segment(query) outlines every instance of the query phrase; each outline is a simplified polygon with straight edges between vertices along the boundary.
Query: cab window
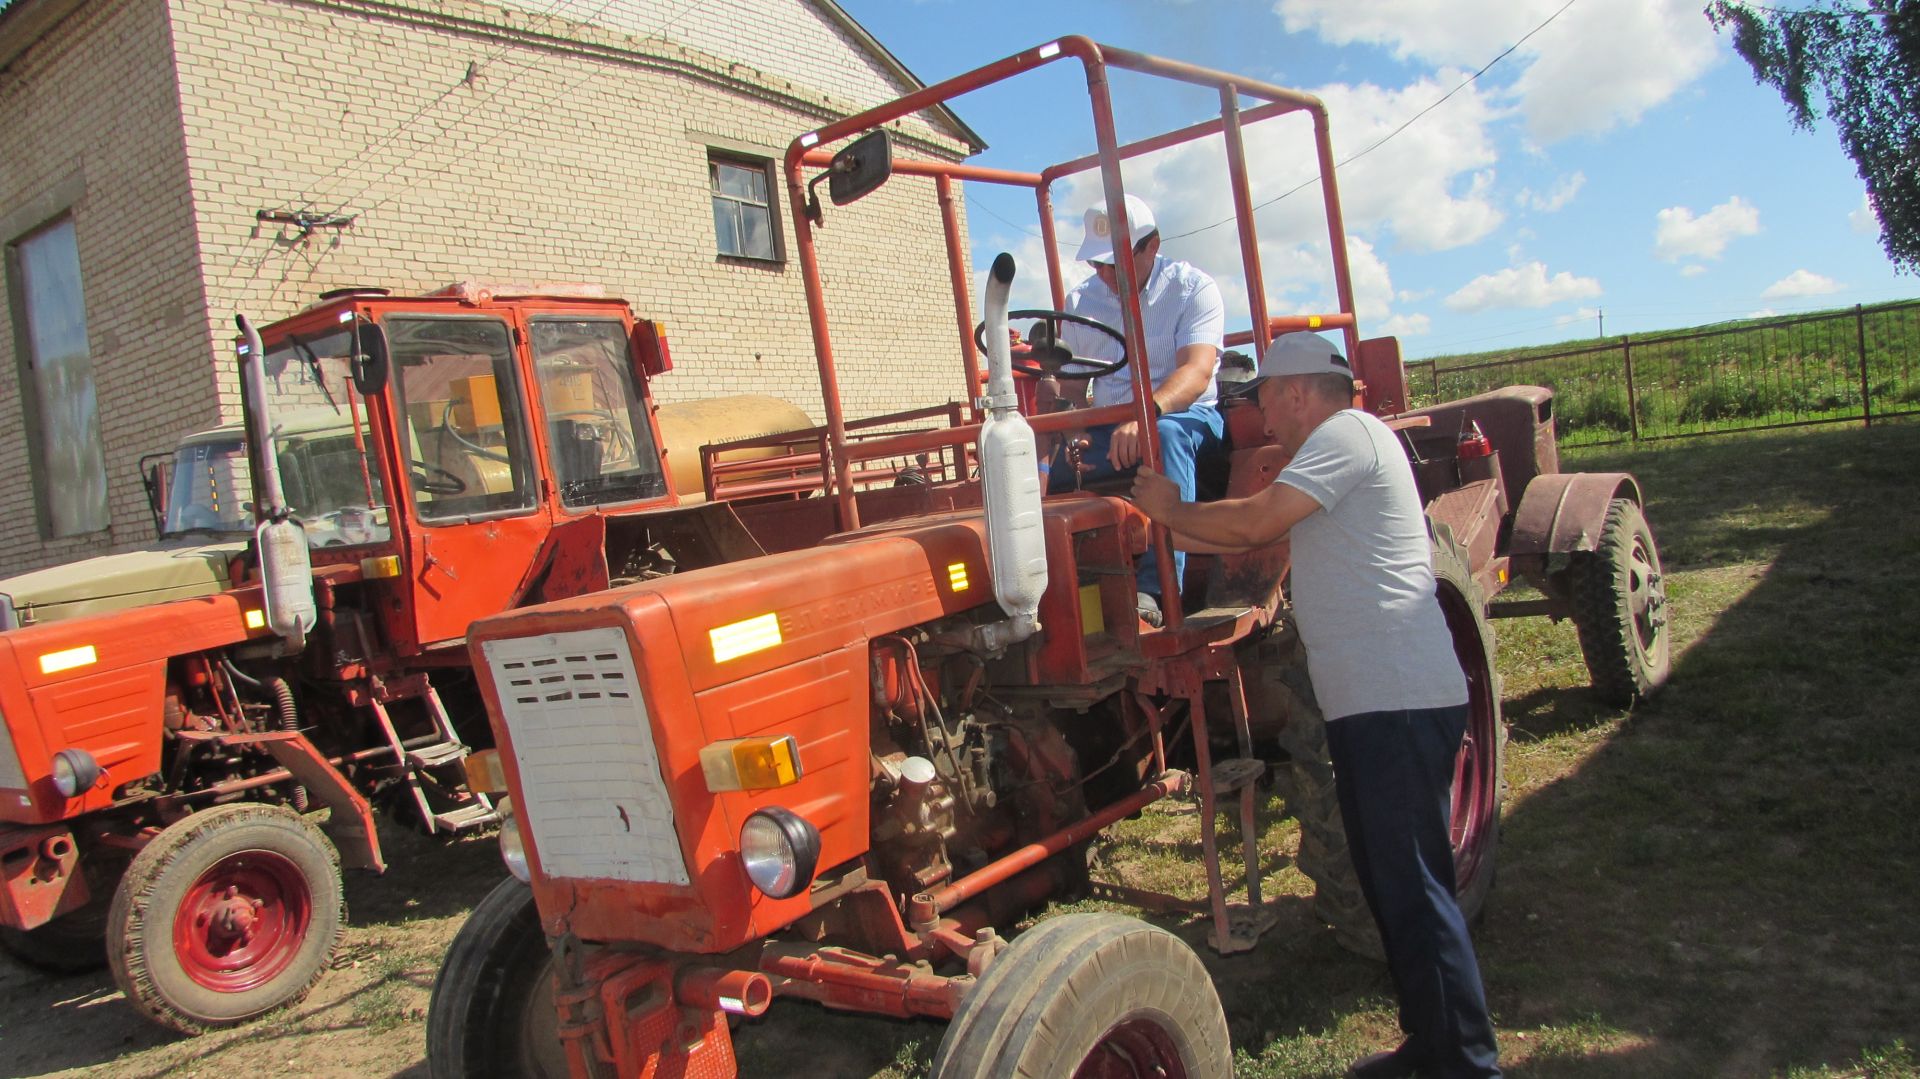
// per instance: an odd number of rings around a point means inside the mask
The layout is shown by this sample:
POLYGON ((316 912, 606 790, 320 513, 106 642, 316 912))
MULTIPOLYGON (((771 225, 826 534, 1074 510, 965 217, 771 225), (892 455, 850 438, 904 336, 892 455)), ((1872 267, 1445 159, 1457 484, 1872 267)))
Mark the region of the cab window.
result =
POLYGON ((649 416, 629 354, 628 334, 621 320, 543 318, 532 319, 531 334, 543 415, 562 503, 568 507, 597 506, 656 498, 666 495, 666 485, 649 416))
POLYGON ((527 510, 535 506, 534 478, 508 326, 498 319, 395 316, 385 322, 408 457, 404 465, 419 516, 426 521, 448 521, 527 510))

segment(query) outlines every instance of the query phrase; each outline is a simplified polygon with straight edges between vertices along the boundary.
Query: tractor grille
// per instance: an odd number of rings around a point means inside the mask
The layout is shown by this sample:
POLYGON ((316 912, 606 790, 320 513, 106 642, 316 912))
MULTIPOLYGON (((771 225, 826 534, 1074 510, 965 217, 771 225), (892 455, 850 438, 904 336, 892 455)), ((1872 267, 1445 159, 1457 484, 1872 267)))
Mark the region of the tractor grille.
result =
POLYGON ((687 885, 689 879, 676 832, 671 800, 660 769, 647 712, 625 636, 618 629, 606 628, 486 641, 482 646, 510 736, 521 782, 519 814, 532 836, 543 872, 550 877, 687 885))

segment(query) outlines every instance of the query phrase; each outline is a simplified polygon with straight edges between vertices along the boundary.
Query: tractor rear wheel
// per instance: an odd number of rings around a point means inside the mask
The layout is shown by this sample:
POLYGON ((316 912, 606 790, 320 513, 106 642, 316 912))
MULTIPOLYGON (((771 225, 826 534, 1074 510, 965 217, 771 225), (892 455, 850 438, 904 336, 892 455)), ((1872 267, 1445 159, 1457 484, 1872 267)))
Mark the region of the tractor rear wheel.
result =
POLYGON ((1666 593, 1657 545, 1640 507, 1629 499, 1617 498, 1610 502, 1596 550, 1574 554, 1568 572, 1573 617, 1594 691, 1608 704, 1625 708, 1649 696, 1667 681, 1671 660, 1666 593))
MULTIPOLYGON (((1482 593, 1469 570, 1464 551, 1445 529, 1438 529, 1433 537, 1433 562, 1438 599, 1468 686, 1469 713, 1465 735, 1455 762, 1449 828, 1455 863, 1457 903, 1470 923, 1480 915, 1493 882, 1501 812, 1508 791, 1502 764, 1508 734, 1502 717, 1499 679, 1494 663, 1494 644, 1482 593)), ((1290 756, 1293 788, 1289 806, 1303 830, 1296 864, 1316 884, 1315 913, 1334 928, 1336 940, 1353 952, 1380 960, 1385 953, 1353 868, 1337 797, 1323 717, 1306 682, 1303 650, 1290 667, 1299 677, 1280 679, 1293 689, 1293 707, 1280 739, 1290 756)))
POLYGON ((428 1068, 431 1079, 476 1079, 499 1076, 559 1079, 570 1073, 560 1038, 553 991, 553 960, 529 885, 508 877, 475 906, 450 947, 434 985, 427 1020, 428 1068))
POLYGON ((231 1026, 302 999, 324 973, 345 920, 344 893, 335 849, 319 830, 292 810, 272 805, 248 803, 221 806, 198 812, 166 828, 135 856, 114 895, 108 917, 107 952, 115 980, 141 1012, 162 1025, 190 1034, 231 1026))
POLYGON ((1191 948, 1170 933, 1137 919, 1111 914, 1072 914, 1050 919, 1014 939, 963 1000, 935 1056, 931 1073, 937 1079, 1098 1079, 1211 1079, 1231 1075, 1229 1032, 1211 977, 1191 948))

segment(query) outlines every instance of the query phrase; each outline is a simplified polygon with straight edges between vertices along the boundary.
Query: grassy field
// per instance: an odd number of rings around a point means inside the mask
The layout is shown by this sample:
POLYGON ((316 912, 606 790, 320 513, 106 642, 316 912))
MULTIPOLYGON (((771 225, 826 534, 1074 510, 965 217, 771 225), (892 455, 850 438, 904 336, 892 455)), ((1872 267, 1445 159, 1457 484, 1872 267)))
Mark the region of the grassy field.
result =
POLYGON ((1440 356, 1409 366, 1409 388, 1417 405, 1463 397, 1518 382, 1554 387, 1559 434, 1566 446, 1623 441, 1636 431, 1641 438, 1859 417, 1867 404, 1878 415, 1920 410, 1920 305, 1906 301, 1856 310, 1849 308, 1782 319, 1754 319, 1632 336, 1630 382, 1626 338, 1593 339, 1495 352, 1440 356))
MULTIPOLYGON (((1666 558, 1679 651, 1671 686, 1630 715, 1590 700, 1571 627, 1530 620, 1498 623, 1513 780, 1496 887, 1476 939, 1509 1073, 1517 1077, 1920 1077, 1920 542, 1920 421, 1877 426, 1816 428, 1569 453, 1569 469, 1630 469, 1641 477, 1666 558)), ((137 1019, 104 973, 49 979, 0 961, 0 1073, 140 1079, 193 1075, 424 1076, 424 1012, 438 961, 470 907, 502 874, 490 836, 440 846, 395 831, 388 877, 349 879, 353 918, 337 967, 299 1008, 217 1035, 181 1040, 137 1019)), ((1222 960, 1204 947, 1204 925, 1181 917, 1160 919, 1201 953, 1226 1005, 1241 1076, 1268 1079, 1338 1076, 1349 1059, 1397 1040, 1391 991, 1383 968, 1343 952, 1309 913, 1308 885, 1291 864, 1298 833, 1276 799, 1262 843, 1270 905, 1280 920, 1255 952, 1222 960)), ((735 1035, 744 1076, 924 1076, 944 1027, 847 1016, 785 1001, 735 1035)), ((1124 824, 1100 851, 1102 878, 1201 896, 1194 812, 1173 806, 1124 824)))
MULTIPOLYGON (((1513 784, 1495 889, 1477 939, 1505 1061, 1514 1076, 1920 1076, 1920 690, 1920 423, 1807 429, 1573 454, 1567 468, 1637 472, 1666 556, 1679 652, 1671 685, 1653 702, 1627 714, 1593 703, 1571 626, 1524 619, 1497 624, 1512 744, 1506 766, 1513 784)), ((1307 912, 1308 885, 1290 865, 1297 833, 1283 817, 1263 837, 1280 924, 1253 954, 1223 959, 1206 952, 1200 923, 1161 918, 1197 948, 1214 973, 1228 1014, 1242 1077, 1337 1076, 1351 1058, 1397 1040, 1390 986, 1382 968, 1343 953, 1307 912)), ((844 1074, 923 1075, 942 1031, 937 1025, 827 1017, 812 1008, 782 1007, 738 1039, 748 1074, 786 1074, 781 1062, 813 1058, 844 1074)), ((1193 816, 1171 811, 1128 823, 1104 852, 1108 876, 1200 896, 1193 816)))

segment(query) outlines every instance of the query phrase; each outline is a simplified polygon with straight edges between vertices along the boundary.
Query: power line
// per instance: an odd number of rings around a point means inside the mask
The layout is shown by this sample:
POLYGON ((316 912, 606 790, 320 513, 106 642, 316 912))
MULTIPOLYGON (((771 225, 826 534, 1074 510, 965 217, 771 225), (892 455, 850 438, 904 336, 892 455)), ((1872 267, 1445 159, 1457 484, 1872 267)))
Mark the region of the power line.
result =
MULTIPOLYGON (((361 212, 370 213, 388 204, 424 181, 442 175, 456 164, 460 158, 453 158, 437 169, 424 173, 361 212)), ((596 68, 589 68, 585 75, 536 103, 526 112, 539 117, 547 107, 600 73, 596 68)), ((659 27, 645 35, 642 41, 658 37, 673 23, 703 6, 706 0, 692 0, 689 4, 663 22, 659 27)), ((515 128, 504 121, 494 132, 468 150, 467 154, 477 152, 515 128)), ((404 160, 378 179, 364 187, 352 197, 357 198, 408 163, 404 160)), ((537 63, 524 69, 505 85, 488 97, 487 101, 504 90, 521 76, 542 66, 537 63)), ((606 0, 586 21, 596 18, 616 1, 606 0)), ((444 136, 451 127, 442 131, 440 137, 444 136)))
MULTIPOLYGON (((1337 171, 1363 158, 1398 135, 1485 74, 1531 38, 1543 30, 1579 0, 1568 0, 1560 8, 1448 92, 1425 107, 1387 134, 1365 148, 1339 162, 1335 167, 1337 171)), ((1253 213, 1272 205, 1318 182, 1320 178, 1315 176, 1274 197, 1253 207, 1253 213)), ((1235 222, 1235 217, 1229 217, 1209 225, 1163 238, 1169 241, 1199 234, 1235 222)))
MULTIPOLYGON (((548 60, 537 60, 515 71, 515 75, 492 90, 445 126, 427 142, 408 156, 400 159, 387 171, 360 185, 359 189, 340 200, 340 204, 333 212, 338 213, 375 188, 428 152, 449 134, 463 125, 488 105, 495 98, 506 92, 527 75, 543 69, 548 60)), ((640 40, 650 40, 665 33, 667 28, 704 4, 706 0, 692 0, 677 12, 668 11, 668 17, 657 26, 640 40)), ((419 184, 420 180, 424 180, 441 175, 451 167, 451 160, 448 164, 406 184, 385 198, 358 213, 369 213, 395 200, 419 184)), ((602 0, 600 8, 595 8, 579 19, 573 19, 579 23, 591 23, 606 13, 619 0, 602 0)), ((564 87, 560 94, 554 94, 545 98, 533 108, 527 110, 537 114, 544 108, 581 84, 586 82, 586 78, 564 87)), ((504 118, 499 129, 471 149, 480 150, 513 128, 504 118)), ((598 72, 589 70, 588 77, 598 72)))
MULTIPOLYGON (((394 127, 384 136, 372 141, 334 167, 329 173, 314 181, 302 193, 303 199, 309 203, 336 177, 346 175, 365 157, 389 146, 425 115, 463 86, 471 85, 473 79, 501 57, 512 47, 512 40, 506 40, 497 49, 477 61, 470 62, 465 78, 451 84, 394 127)), ((554 0, 536 16, 542 21, 549 22, 558 17, 559 10, 574 0, 554 0)))

